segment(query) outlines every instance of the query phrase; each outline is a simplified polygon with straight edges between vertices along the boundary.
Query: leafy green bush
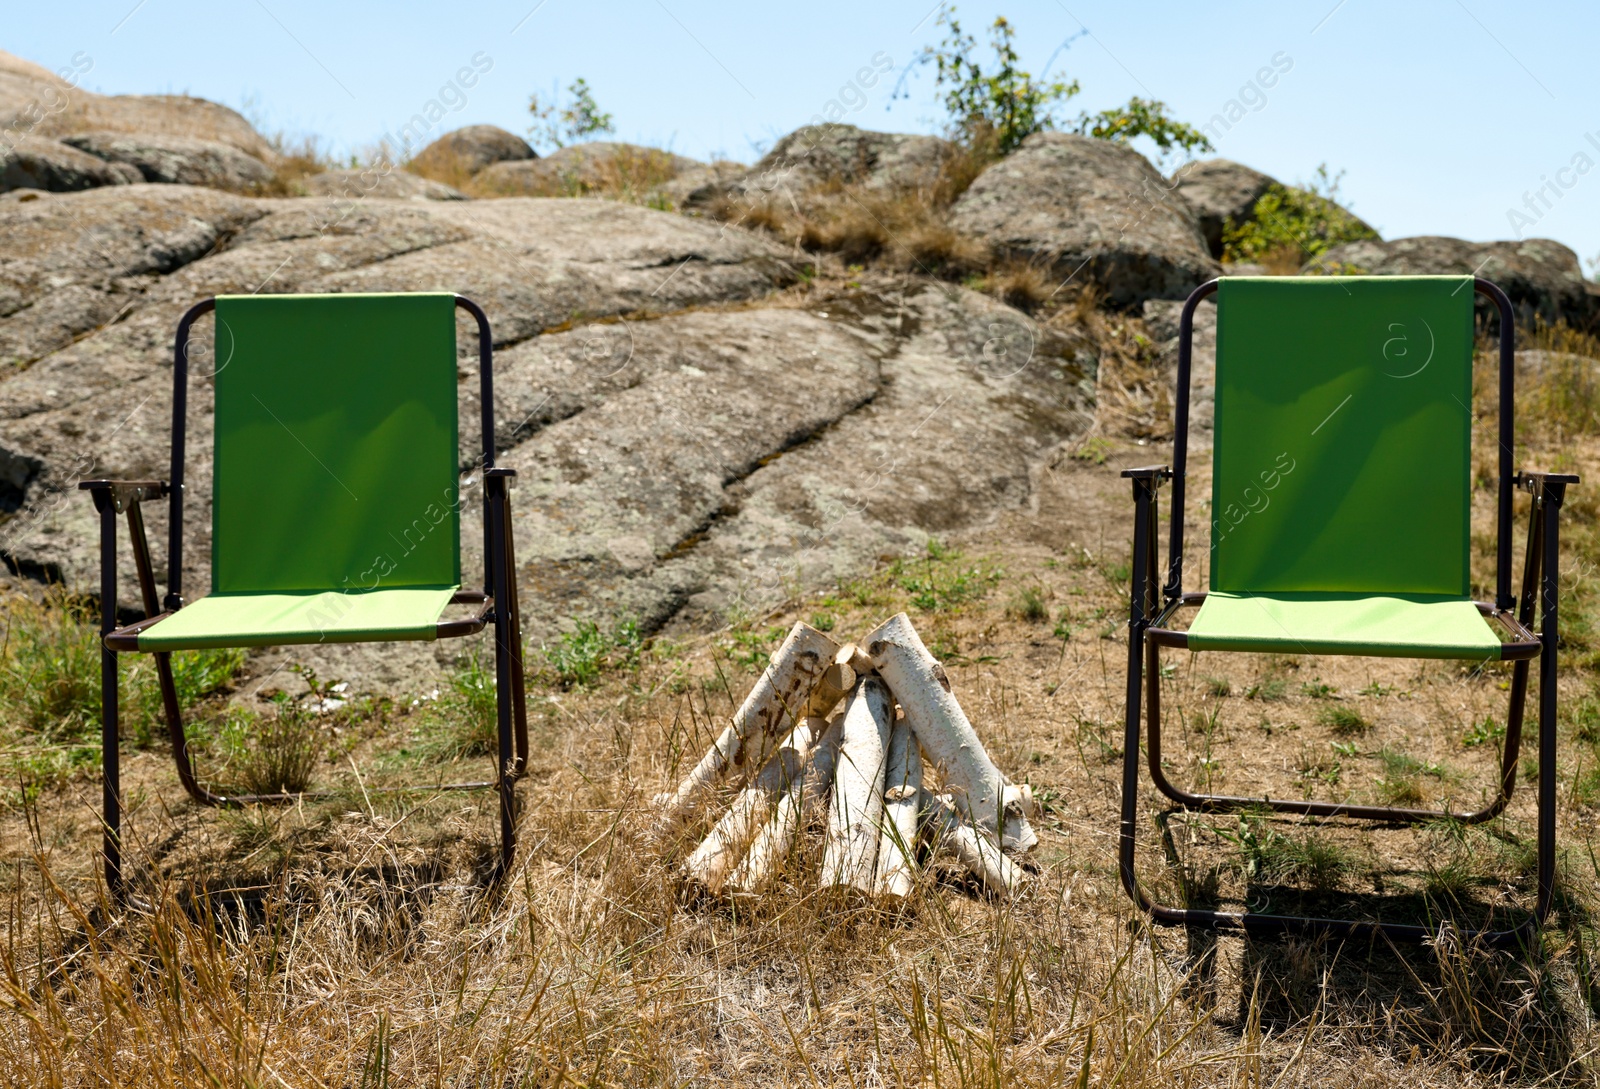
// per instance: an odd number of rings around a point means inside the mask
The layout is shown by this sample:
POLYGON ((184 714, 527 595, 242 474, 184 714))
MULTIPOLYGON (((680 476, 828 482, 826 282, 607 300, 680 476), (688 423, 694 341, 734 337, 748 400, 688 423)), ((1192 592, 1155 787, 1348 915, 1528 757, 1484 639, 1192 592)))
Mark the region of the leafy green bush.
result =
MULTIPOLYGON (((1015 28, 1005 17, 997 17, 988 32, 995 65, 988 69, 974 57, 975 38, 963 32, 952 5, 942 10, 938 22, 948 30, 941 45, 926 47, 918 63, 934 62, 953 136, 968 148, 984 148, 994 159, 1009 154, 1033 133, 1058 127, 1056 109, 1081 91, 1078 80, 1039 81, 1020 67, 1014 43, 1015 28)), ((1141 136, 1149 137, 1164 154, 1175 146, 1187 151, 1212 150, 1211 142, 1199 129, 1171 118, 1163 102, 1132 97, 1127 105, 1093 114, 1080 113, 1072 130, 1098 139, 1125 142, 1141 136)))
POLYGON ((555 103, 543 103, 537 94, 530 95, 528 110, 534 122, 529 131, 531 142, 560 148, 568 144, 616 132, 612 115, 599 109, 587 81, 580 76, 567 89, 569 99, 566 105, 558 110, 555 103))
POLYGON ((1224 260, 1232 263, 1253 262, 1286 264, 1296 268, 1341 243, 1378 238, 1376 233, 1337 202, 1342 171, 1333 176, 1322 163, 1307 188, 1292 188, 1273 183, 1258 201, 1251 217, 1243 222, 1228 221, 1224 226, 1224 260))

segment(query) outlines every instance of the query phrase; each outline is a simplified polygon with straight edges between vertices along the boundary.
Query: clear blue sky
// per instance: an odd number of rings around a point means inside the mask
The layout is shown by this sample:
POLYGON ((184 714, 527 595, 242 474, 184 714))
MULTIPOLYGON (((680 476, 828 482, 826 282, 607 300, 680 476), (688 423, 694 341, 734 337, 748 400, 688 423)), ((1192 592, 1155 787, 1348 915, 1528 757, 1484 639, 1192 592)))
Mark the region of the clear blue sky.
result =
MULTIPOLYGON (((940 35, 931 0, 822 0, 786 5, 669 0, 603 4, 573 0, 360 4, 323 0, 75 0, 70 5, 9 3, 0 30, 0 47, 56 69, 81 52, 94 61, 83 85, 103 93, 186 91, 242 108, 268 130, 320 134, 341 152, 360 151, 425 107, 481 51, 493 64, 439 128, 484 121, 522 132, 528 96, 586 76, 624 138, 703 158, 715 154, 750 161, 772 140, 839 102, 853 124, 900 131, 936 131, 939 123, 931 70, 923 69, 907 83, 909 99, 889 101, 895 77, 940 35), (859 96, 849 85, 876 58, 896 70, 859 96)), ((1555 237, 1589 260, 1600 256, 1600 82, 1595 76, 1600 4, 1465 0, 1318 0, 1309 3, 1005 0, 962 4, 957 15, 975 32, 1002 12, 1017 25, 1024 64, 1037 72, 1068 38, 1050 71, 1081 80, 1084 91, 1067 109, 1103 109, 1137 95, 1165 100, 1179 118, 1200 124, 1220 112, 1280 53, 1293 64, 1273 87, 1248 90, 1242 118, 1218 138, 1218 152, 1294 183, 1323 163, 1347 171, 1342 193, 1386 238, 1435 232, 1480 240, 1515 237, 1508 211, 1521 211, 1523 235, 1555 237), (1569 168, 1584 153, 1597 165, 1582 176, 1569 168), (1524 199, 1548 181, 1544 201, 1524 199)))

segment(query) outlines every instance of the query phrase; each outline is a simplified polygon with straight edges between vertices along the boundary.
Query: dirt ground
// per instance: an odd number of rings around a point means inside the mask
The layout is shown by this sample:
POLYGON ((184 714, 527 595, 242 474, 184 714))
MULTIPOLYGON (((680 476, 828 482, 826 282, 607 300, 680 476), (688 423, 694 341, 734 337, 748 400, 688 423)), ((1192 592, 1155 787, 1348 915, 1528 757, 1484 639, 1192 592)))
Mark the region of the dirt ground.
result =
MULTIPOLYGON (((379 793, 391 781, 475 773, 422 757, 429 707, 353 703, 327 719, 332 740, 316 776, 336 797, 287 809, 216 813, 186 802, 161 741, 130 748, 123 764, 139 893, 126 913, 113 912, 96 885, 98 778, 86 774, 0 816, 8 942, 0 957, 0 1080, 9 1084, 442 1085, 1409 1085, 1592 1084, 1600 993, 1593 975, 1600 865, 1596 858, 1587 672, 1567 670, 1560 760, 1560 897, 1537 948, 1522 954, 1462 947, 1447 926, 1429 945, 1249 938, 1151 927, 1122 894, 1116 868, 1131 499, 1119 468, 1169 459, 1161 445, 1100 438, 1067 453, 1040 475, 1033 505, 935 551, 716 632, 667 631, 592 687, 532 686, 533 769, 522 787, 518 867, 498 897, 484 883, 494 852, 492 795, 379 793), (753 905, 690 898, 649 836, 649 799, 696 759, 787 626, 806 619, 848 640, 903 608, 947 666, 956 692, 996 762, 1044 802, 1027 890, 1008 903, 988 899, 962 874, 932 866, 904 911, 822 898, 798 870, 753 905)), ((1236 793, 1475 807, 1492 791, 1510 670, 1398 661, 1167 653, 1162 662, 1166 770, 1177 784, 1236 793)), ((1517 791, 1505 816, 1473 829, 1447 821, 1416 828, 1216 814, 1172 815, 1142 774, 1139 874, 1167 902, 1478 924, 1518 917, 1532 899, 1532 746, 1517 791)), ((1191 509, 1189 582, 1204 586, 1203 510, 1191 509)), ((1489 493, 1479 492, 1474 525, 1488 527, 1489 493)))

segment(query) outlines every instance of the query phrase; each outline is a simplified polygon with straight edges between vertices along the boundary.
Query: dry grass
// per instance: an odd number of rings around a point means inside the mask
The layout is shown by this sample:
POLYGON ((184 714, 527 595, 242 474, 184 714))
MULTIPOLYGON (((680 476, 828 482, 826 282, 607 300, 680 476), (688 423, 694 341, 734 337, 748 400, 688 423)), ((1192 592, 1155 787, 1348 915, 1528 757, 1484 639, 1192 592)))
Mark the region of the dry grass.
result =
POLYGON ((888 270, 910 272, 935 278, 982 283, 979 277, 992 266, 992 256, 981 242, 959 234, 948 226, 948 208, 994 158, 985 151, 954 147, 923 183, 875 188, 831 178, 806 193, 724 195, 707 209, 712 217, 748 228, 764 230, 812 253, 835 255, 846 263, 873 264, 888 270))
MULTIPOLYGON (((1192 934, 1146 926, 1118 888, 1115 841, 1120 778, 1128 503, 1120 467, 1152 459, 1149 448, 1103 439, 1099 458, 1068 458, 1041 476, 1038 514, 1015 514, 961 542, 715 633, 674 632, 633 653, 600 655, 587 683, 567 682, 556 662, 530 679, 534 764, 522 790, 521 855, 501 895, 487 889, 494 803, 483 795, 378 793, 391 782, 479 773, 486 680, 465 668, 452 699, 414 710, 355 705, 317 720, 325 739, 314 773, 333 801, 233 814, 197 811, 182 802, 161 746, 130 752, 124 768, 137 899, 121 913, 102 900, 96 878, 95 776, 84 768, 0 818, 7 940, 0 944, 0 1083, 35 1085, 771 1085, 1465 1086, 1593 1084, 1600 872, 1593 850, 1600 743, 1600 673, 1584 630, 1568 641, 1560 734, 1560 900, 1538 946, 1524 955, 1471 948, 1449 937, 1421 948, 1192 934), (1009 905, 986 900, 955 872, 929 873, 904 915, 827 904, 791 869, 773 895, 751 906, 686 900, 647 833, 647 800, 699 756, 788 623, 823 615, 842 639, 898 608, 909 608, 998 762, 1045 802, 1032 887, 1009 905)), ((1475 803, 1494 776, 1508 671, 1409 661, 1164 655, 1169 775, 1231 793, 1475 803), (1368 726, 1352 736, 1319 714, 1344 708, 1368 726)), ((1444 823, 1416 830, 1202 813, 1158 824, 1162 807, 1143 780, 1140 879, 1170 902, 1480 922, 1505 918, 1530 902, 1533 817, 1527 781, 1503 818, 1473 829, 1444 823)), ((1598 554, 1589 509, 1568 522, 1569 573, 1598 554)), ((1566 440, 1566 457, 1585 471, 1600 464, 1600 446, 1589 432, 1566 440)), ((1205 582, 1202 510, 1193 510, 1191 581, 1205 582)), ((8 638, 53 622, 49 613, 14 613, 8 638)), ((1474 493, 1474 528, 1490 525, 1492 493, 1474 493)), ((1574 581, 1573 614, 1594 600, 1595 587, 1574 581)), ((1548 463, 1551 446, 1533 437, 1528 462, 1548 463)))

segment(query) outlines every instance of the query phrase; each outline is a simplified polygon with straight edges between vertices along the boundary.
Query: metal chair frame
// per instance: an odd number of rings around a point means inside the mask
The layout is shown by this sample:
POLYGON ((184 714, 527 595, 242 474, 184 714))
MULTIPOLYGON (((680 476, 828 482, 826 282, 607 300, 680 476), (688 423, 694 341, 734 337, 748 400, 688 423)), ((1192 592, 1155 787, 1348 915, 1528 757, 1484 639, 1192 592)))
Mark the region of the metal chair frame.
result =
MULTIPOLYGON (((183 513, 189 337, 194 321, 215 309, 214 297, 193 305, 180 319, 175 336, 170 481, 90 480, 78 486, 92 495, 101 526, 101 689, 103 773, 103 850, 105 878, 113 896, 120 899, 125 889, 122 861, 118 653, 140 652, 137 637, 183 607, 183 513), (126 516, 145 618, 124 626, 117 625, 117 515, 126 516), (143 501, 168 500, 168 589, 160 603, 142 511, 143 501)), ((394 790, 497 790, 501 845, 495 879, 507 872, 515 854, 516 783, 527 768, 528 742, 520 627, 508 493, 516 471, 495 466, 492 339, 489 321, 481 306, 458 294, 454 305, 474 317, 478 330, 483 461, 485 569, 483 591, 459 590, 449 604, 477 606, 471 616, 438 621, 436 638, 464 637, 494 626, 497 692, 497 765, 493 780, 388 788, 394 790)), ((200 783, 189 751, 168 652, 152 652, 178 778, 191 798, 200 805, 229 808, 259 804, 284 804, 325 796, 321 793, 217 794, 200 783)))
POLYGON ((1476 603, 1486 619, 1502 626, 1510 638, 1501 644, 1501 660, 1514 661, 1506 735, 1496 796, 1480 810, 1459 812, 1265 797, 1255 798, 1186 791, 1169 781, 1162 767, 1159 682, 1161 647, 1188 648, 1187 633, 1167 626, 1181 610, 1202 604, 1207 594, 1182 590, 1184 505, 1194 312, 1201 301, 1218 291, 1217 279, 1203 284, 1190 295, 1181 313, 1173 464, 1126 470, 1135 503, 1119 861, 1123 890, 1158 924, 1237 930, 1259 934, 1306 933, 1419 941, 1435 936, 1437 929, 1414 924, 1171 907, 1157 902, 1143 890, 1134 871, 1142 698, 1148 702, 1146 760, 1154 786, 1181 808, 1213 812, 1266 808, 1275 812, 1413 824, 1436 819, 1479 824, 1502 814, 1514 792, 1531 660, 1539 659, 1539 767, 1537 805, 1537 889, 1534 910, 1516 926, 1500 930, 1468 929, 1462 935, 1496 946, 1525 945, 1543 924, 1553 899, 1555 848, 1555 775, 1559 567, 1559 514, 1567 485, 1579 483, 1577 475, 1513 471, 1515 325, 1510 300, 1497 285, 1475 278, 1474 290, 1494 303, 1499 315, 1499 421, 1496 600, 1476 603), (1513 491, 1519 487, 1533 494, 1520 596, 1511 593, 1513 491), (1160 487, 1169 480, 1172 488, 1167 578, 1160 582, 1157 538, 1160 487), (1540 628, 1532 630, 1537 599, 1540 628))

